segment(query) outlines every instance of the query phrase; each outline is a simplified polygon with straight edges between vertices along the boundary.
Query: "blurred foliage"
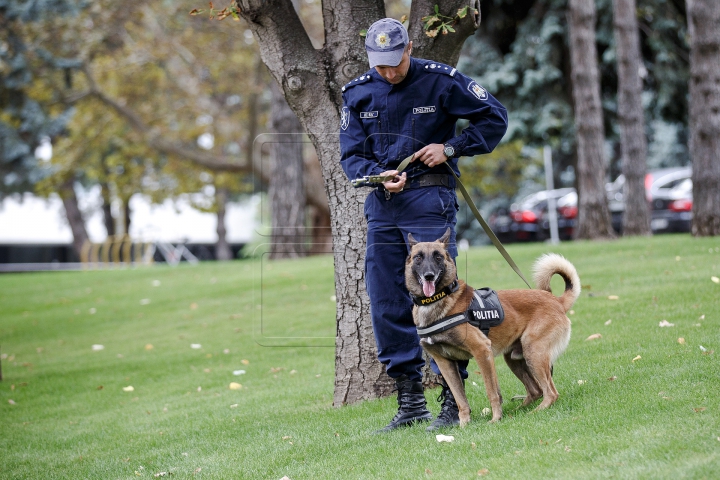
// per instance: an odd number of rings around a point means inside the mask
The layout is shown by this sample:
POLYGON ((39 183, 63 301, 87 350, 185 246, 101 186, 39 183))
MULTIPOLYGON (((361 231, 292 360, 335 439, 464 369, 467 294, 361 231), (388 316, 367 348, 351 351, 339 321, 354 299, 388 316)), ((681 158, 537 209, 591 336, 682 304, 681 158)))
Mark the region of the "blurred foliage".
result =
POLYGON ((50 138, 61 134, 72 113, 72 107, 51 102, 51 95, 37 91, 34 87, 38 78, 50 70, 66 72, 79 65, 79 61, 73 57, 53 56, 44 47, 28 37, 25 27, 28 22, 43 21, 53 18, 61 19, 74 17, 86 2, 67 0, 30 0, 26 1, 10 0, 0 0, 0 174, 3 180, 0 184, 0 195, 31 190, 33 185, 43 177, 34 153, 43 138, 50 138))
MULTIPOLYGON (((574 129, 569 60, 567 21, 567 0, 483 0, 481 4, 482 22, 479 30, 466 44, 460 63, 460 70, 475 77, 508 108, 510 125, 505 141, 521 139, 531 145, 549 144, 553 146, 556 161, 555 174, 574 163, 574 129)), ((689 54, 687 39, 687 25, 683 0, 636 0, 644 67, 644 101, 651 156, 648 161, 649 166, 687 164, 687 91, 689 54), (660 148, 667 139, 668 129, 675 134, 671 142, 676 148, 660 148)), ((617 78, 614 45, 612 0, 597 0, 597 45, 600 62, 601 90, 612 177, 619 173, 619 133, 616 119, 617 105, 617 78)))
MULTIPOLYGON (((192 2, 114 2, 100 0, 84 4, 69 15, 46 15, 25 19, 17 17, 13 22, 17 37, 34 48, 25 53, 28 79, 21 89, 24 96, 36 102, 40 111, 50 114, 56 111, 69 112, 60 131, 40 132, 53 140, 54 154, 50 164, 38 169, 35 161, 32 169, 44 172, 44 180, 34 179, 38 193, 50 193, 70 175, 79 178, 87 185, 98 183, 108 185, 114 198, 126 202, 134 193, 145 193, 156 203, 186 193, 203 191, 203 186, 223 187, 236 194, 254 188, 247 175, 209 172, 176 155, 161 154, 148 147, 140 133, 133 130, 127 120, 91 93, 85 69, 91 74, 99 90, 136 114, 153 133, 188 149, 196 149, 199 136, 209 139, 204 147, 215 153, 238 157, 246 155, 253 141, 247 134, 249 121, 265 122, 270 98, 263 95, 268 77, 258 66, 256 47, 250 33, 235 21, 225 24, 211 23, 188 15, 192 2), (253 95, 261 99, 260 108, 251 119, 249 98, 253 95), (73 58, 75 63, 58 65, 58 58, 73 58)), ((198 207, 213 211, 213 191, 205 189, 210 194, 198 207)))

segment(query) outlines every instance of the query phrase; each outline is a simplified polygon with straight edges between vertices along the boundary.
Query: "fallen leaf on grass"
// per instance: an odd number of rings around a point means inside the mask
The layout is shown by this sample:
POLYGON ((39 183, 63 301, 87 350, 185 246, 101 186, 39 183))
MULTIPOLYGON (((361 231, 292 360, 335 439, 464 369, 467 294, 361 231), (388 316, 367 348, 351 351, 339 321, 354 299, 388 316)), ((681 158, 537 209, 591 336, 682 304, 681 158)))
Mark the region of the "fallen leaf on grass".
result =
POLYGON ((608 378, 608 381, 613 381, 617 379, 617 377, 616 376, 612 376, 608 378))
POLYGON ((678 341, 678 343, 683 345, 687 343, 686 342, 684 338, 683 337, 679 337, 677 341, 678 341))
POLYGON ((246 374, 246 371, 244 370, 235 370, 234 372, 233 370, 233 375, 237 376, 246 374))
POLYGON ((583 380, 581 379, 577 381, 578 385, 582 385, 586 383, 586 380, 583 380))
POLYGON ((632 359, 632 362, 634 362, 641 359, 642 357, 639 355, 638 355, 632 359))
POLYGON ((146 298, 140 300, 140 305, 146 305, 150 304, 151 300, 146 298))
POLYGON ((437 434, 436 437, 437 442, 441 443, 444 442, 453 442, 454 440, 454 436, 439 434, 437 434))
POLYGON ((234 404, 230 405, 230 408, 237 408, 238 406, 238 404, 234 404))
POLYGON ((481 415, 484 416, 488 416, 491 414, 491 410, 489 407, 485 407, 481 412, 481 415))
POLYGON ((232 390, 238 390, 242 388, 242 385, 238 383, 234 382, 232 382, 229 384, 229 388, 232 390))
POLYGON ((193 302, 192 304, 191 302, 190 309, 193 310, 194 310, 198 308, 198 304, 193 302))
POLYGON ((700 407, 696 408, 693 408, 693 411, 697 413, 699 413, 704 411, 708 408, 706 407, 700 407))
POLYGON ((425 471, 426 474, 428 475, 432 475, 432 471, 430 469, 426 468, 425 471))
POLYGON ((250 362, 246 359, 242 359, 241 362, 244 365, 248 365, 250 362))
POLYGON ((705 319, 705 315, 703 313, 699 318, 700 320, 704 320, 705 319))
POLYGON ((104 349, 105 348, 104 345, 96 344, 95 344, 91 346, 92 351, 99 351, 104 349))
POLYGON ((271 373, 277 373, 285 369, 282 367, 271 367, 270 372, 271 373))
POLYGON ((132 386, 127 386, 122 388, 122 390, 126 392, 132 392, 134 391, 134 387, 132 386))
POLYGON ((602 335, 599 333, 595 333, 597 334, 593 334, 586 338, 586 341, 594 340, 602 338, 602 335))
POLYGON ((700 345, 699 346, 699 347, 702 352, 706 352, 707 350, 704 346, 700 345))
POLYGON ((482 469, 478 471, 477 475, 480 476, 484 476, 489 474, 490 473, 488 469, 482 469))
POLYGON ((157 478, 158 477, 163 477, 169 474, 167 473, 169 472, 159 472, 153 475, 153 476, 157 478))
POLYGON ((199 473, 202 469, 203 468, 199 467, 194 470, 194 474, 195 474, 199 473))
POLYGON ((11 405, 16 405, 16 402, 14 400, 10 399, 8 399, 8 403, 11 405))
POLYGON ((661 320, 663 321, 659 322, 659 327, 673 327, 676 325, 665 320, 661 320))
POLYGON ((716 283, 720 283, 720 278, 716 277, 717 276, 712 276, 711 278, 712 282, 716 283))
POLYGON ((104 386, 102 385, 99 386, 95 389, 99 390, 103 390, 104 388, 104 386))
POLYGON ((283 435, 282 440, 288 440, 292 438, 291 436, 284 436, 283 435))
POLYGON ((607 326, 611 324, 612 322, 612 320, 610 319, 608 320, 603 324, 607 326))
POLYGON ((145 347, 144 347, 146 351, 152 350, 155 347, 151 344, 146 344, 145 347))
POLYGON ((607 298, 610 300, 618 300, 619 298, 619 296, 615 295, 609 295, 607 298))
POLYGON ((201 349, 202 347, 202 345, 200 344, 191 344, 190 347, 192 349, 201 349))

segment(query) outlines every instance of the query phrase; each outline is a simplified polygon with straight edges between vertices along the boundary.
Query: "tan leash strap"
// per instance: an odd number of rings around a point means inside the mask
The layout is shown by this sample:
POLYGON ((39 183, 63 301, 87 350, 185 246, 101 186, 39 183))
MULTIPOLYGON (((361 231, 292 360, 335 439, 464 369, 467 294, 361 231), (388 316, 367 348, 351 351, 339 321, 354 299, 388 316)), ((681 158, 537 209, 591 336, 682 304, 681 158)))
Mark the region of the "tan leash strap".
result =
POLYGON ((474 215, 493 244, 511 267, 530 289, 532 288, 519 268, 484 219, 475 205, 470 195, 458 177, 450 166, 446 162, 445 164, 448 168, 456 180, 457 186, 460 190, 467 203, 474 215))

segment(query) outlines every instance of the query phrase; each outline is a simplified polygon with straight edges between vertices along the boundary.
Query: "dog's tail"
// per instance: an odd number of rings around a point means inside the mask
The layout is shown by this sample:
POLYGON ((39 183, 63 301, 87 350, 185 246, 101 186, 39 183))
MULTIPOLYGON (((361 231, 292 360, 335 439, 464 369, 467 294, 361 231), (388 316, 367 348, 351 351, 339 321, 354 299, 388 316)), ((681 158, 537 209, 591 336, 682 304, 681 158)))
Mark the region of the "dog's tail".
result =
POLYGON ((556 274, 560 275, 563 279, 565 283, 565 291, 558 299, 566 312, 570 309, 581 293, 581 286, 579 277, 575 268, 569 261, 562 256, 557 254, 545 254, 536 261, 533 267, 533 275, 536 286, 538 289, 547 291, 552 293, 550 282, 552 277, 556 274))

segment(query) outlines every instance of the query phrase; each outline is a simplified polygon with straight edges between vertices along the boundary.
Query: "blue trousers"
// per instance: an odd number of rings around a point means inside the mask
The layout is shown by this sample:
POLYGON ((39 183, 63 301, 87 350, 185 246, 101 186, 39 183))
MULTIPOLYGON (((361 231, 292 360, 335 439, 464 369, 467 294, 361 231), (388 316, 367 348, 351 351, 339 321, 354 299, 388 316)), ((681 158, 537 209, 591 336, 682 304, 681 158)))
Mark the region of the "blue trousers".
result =
MULTIPOLYGON (((408 253, 407 236, 410 232, 417 241, 433 241, 439 239, 449 226, 452 231, 450 239, 450 250, 453 258, 457 257, 455 228, 458 206, 455 190, 442 186, 432 186, 403 191, 386 199, 385 192, 376 190, 366 198, 364 211, 368 226, 365 268, 366 286, 371 305, 371 317, 380 362, 384 364, 389 377, 396 378, 406 374, 411 380, 420 380, 422 376, 421 370, 424 365, 422 350, 412 317, 412 300, 405 286, 404 269, 408 253)), ((458 362, 461 378, 467 378, 467 361, 458 362)), ((434 372, 440 374, 434 361, 430 364, 434 372)))

